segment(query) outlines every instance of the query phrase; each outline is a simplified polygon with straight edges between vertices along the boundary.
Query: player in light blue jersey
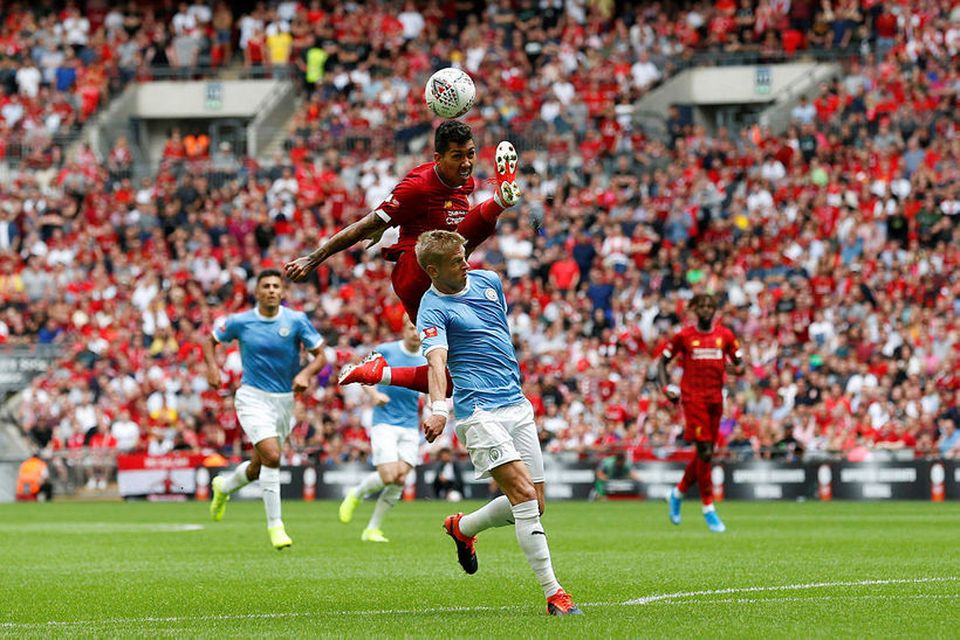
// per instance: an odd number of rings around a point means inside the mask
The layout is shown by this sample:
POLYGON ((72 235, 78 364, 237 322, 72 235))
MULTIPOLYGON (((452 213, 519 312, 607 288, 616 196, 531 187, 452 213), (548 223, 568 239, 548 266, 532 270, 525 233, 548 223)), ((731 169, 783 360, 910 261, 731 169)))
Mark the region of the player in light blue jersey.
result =
POLYGON ((423 352, 429 363, 429 398, 432 415, 422 423, 426 439, 431 443, 443 432, 448 418, 446 368, 452 378, 456 434, 468 451, 478 479, 492 477, 504 494, 472 513, 447 516, 443 527, 455 542, 461 567, 472 575, 478 567, 474 544, 476 535, 486 529, 515 523, 516 537, 545 594, 550 615, 582 614, 558 583, 553 570, 546 536, 540 518, 544 505, 544 467, 532 406, 522 393, 519 369, 507 321, 507 306, 500 277, 492 271, 469 270, 464 251, 465 239, 454 231, 429 231, 420 236, 415 249, 418 261, 433 283, 422 298, 417 321, 423 352))
MULTIPOLYGON (((381 385, 377 387, 363 386, 375 403, 370 432, 373 463, 377 468, 357 486, 349 490, 340 506, 339 519, 344 525, 351 521, 356 508, 366 496, 381 491, 372 515, 360 539, 371 542, 388 542, 381 528, 382 521, 388 511, 400 500, 407 475, 419 462, 420 393, 400 387, 381 385)), ((420 353, 420 339, 416 328, 405 314, 402 340, 379 345, 376 349, 391 366, 413 367, 426 364, 426 360, 420 353)))
POLYGON ((258 275, 256 289, 257 306, 253 309, 218 319, 209 340, 203 344, 208 383, 215 389, 222 383, 220 366, 216 358, 216 345, 238 339, 243 370, 241 385, 235 393, 235 405, 240 425, 254 446, 251 459, 241 464, 230 474, 214 478, 212 485, 211 517, 216 521, 222 520, 230 494, 259 478, 267 517, 268 534, 274 547, 279 550, 291 545, 292 541, 286 533, 281 516, 279 467, 282 443, 289 433, 293 422, 294 393, 306 390, 325 362, 322 350, 323 340, 304 313, 281 306, 284 290, 281 274, 275 270, 265 270, 258 275), (310 363, 301 369, 301 346, 314 356, 310 363))

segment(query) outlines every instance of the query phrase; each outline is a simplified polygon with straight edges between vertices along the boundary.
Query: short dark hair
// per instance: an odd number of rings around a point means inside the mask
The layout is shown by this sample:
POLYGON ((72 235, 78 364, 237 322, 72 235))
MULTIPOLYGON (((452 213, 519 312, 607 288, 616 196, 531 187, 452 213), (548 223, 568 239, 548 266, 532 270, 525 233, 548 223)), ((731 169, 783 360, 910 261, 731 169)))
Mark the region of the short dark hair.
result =
POLYGON ((256 282, 258 286, 264 278, 271 277, 276 277, 282 279, 282 275, 280 271, 276 269, 270 268, 262 271, 258 274, 256 282))
POLYGON ((465 144, 474 139, 473 138, 471 127, 460 121, 456 120, 447 120, 438 127, 435 133, 434 149, 437 153, 442 154, 446 152, 452 144, 465 144))
POLYGON ((700 293, 693 296, 691 300, 691 306, 696 306, 704 302, 710 302, 716 305, 717 303, 716 298, 712 294, 708 293, 700 293))

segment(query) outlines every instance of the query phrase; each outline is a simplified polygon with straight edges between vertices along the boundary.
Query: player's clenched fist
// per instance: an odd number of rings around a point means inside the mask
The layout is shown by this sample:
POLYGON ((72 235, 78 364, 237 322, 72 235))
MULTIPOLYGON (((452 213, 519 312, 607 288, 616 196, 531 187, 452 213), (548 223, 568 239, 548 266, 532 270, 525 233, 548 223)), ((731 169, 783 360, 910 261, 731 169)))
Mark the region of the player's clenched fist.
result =
POLYGON ((422 428, 426 439, 428 443, 432 443, 436 438, 440 436, 444 430, 447 422, 447 417, 442 415, 433 415, 423 421, 422 428))
POLYGON ((286 278, 295 282, 303 282, 318 265, 314 263, 314 260, 308 255, 296 259, 283 265, 283 273, 286 278))

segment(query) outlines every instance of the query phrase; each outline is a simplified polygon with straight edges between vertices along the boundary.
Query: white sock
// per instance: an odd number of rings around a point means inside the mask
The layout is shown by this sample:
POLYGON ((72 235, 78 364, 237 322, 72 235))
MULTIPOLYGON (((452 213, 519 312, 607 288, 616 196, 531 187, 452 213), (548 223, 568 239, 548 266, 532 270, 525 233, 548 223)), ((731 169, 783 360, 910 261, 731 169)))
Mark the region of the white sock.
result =
POLYGON ((676 499, 682 498, 683 496, 679 490, 678 487, 674 486, 672 490, 672 496, 676 499))
POLYGON ((463 516, 459 523, 460 532, 467 536, 474 536, 486 529, 514 524, 513 512, 507 496, 500 496, 486 504, 479 509, 463 516))
POLYGON ((250 463, 249 459, 242 463, 237 467, 230 474, 226 476, 222 486, 222 491, 229 495, 250 483, 250 481, 247 477, 246 473, 250 463))
POLYGON ((390 484, 385 487, 381 493, 375 505, 373 513, 368 524, 368 528, 373 529, 380 529, 382 520, 388 511, 396 505, 402 493, 403 489, 402 485, 390 484))
POLYGON ((364 478, 358 486, 354 489, 356 496, 361 499, 384 488, 384 484, 378 472, 374 471, 364 478))
POLYGON ((512 511, 516 524, 516 537, 547 598, 555 594, 560 588, 553 571, 546 535, 540 521, 538 504, 535 499, 512 506, 512 511))
POLYGON ((703 514, 706 514, 715 511, 715 507, 713 503, 710 503, 712 504, 702 506, 702 510, 703 514))
POLYGON ((280 480, 280 475, 279 468, 273 468, 262 466, 259 479, 261 486, 267 521, 267 527, 270 528, 283 525, 281 517, 280 480))
POLYGON ((380 384, 386 385, 390 385, 392 381, 392 370, 390 366, 385 366, 382 371, 382 376, 380 384))

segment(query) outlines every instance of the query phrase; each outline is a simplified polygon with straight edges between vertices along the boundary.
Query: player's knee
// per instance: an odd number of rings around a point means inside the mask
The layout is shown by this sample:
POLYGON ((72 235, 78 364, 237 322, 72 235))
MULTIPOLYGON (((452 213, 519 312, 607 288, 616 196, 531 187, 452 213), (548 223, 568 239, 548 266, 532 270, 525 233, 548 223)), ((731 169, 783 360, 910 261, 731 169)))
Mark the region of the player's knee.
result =
POLYGON ((538 500, 538 496, 532 483, 521 481, 513 488, 513 498, 519 503, 538 500))
POLYGON ((266 467, 275 468, 279 467, 280 463, 280 457, 279 452, 270 452, 266 454, 261 453, 261 464, 266 467))

